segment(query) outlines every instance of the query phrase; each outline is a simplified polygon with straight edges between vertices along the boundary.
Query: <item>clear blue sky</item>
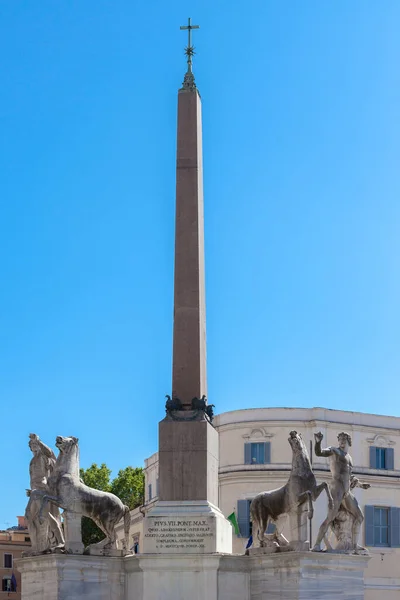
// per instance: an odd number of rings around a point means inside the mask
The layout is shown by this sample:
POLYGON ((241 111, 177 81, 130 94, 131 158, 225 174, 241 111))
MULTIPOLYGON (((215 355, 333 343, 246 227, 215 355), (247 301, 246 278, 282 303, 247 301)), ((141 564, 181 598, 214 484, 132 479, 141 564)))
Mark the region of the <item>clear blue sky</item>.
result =
POLYGON ((129 464, 136 466, 157 449, 157 426, 164 413, 164 395, 170 391, 172 331, 176 97, 185 69, 185 34, 178 29, 190 17, 202 27, 195 34, 195 72, 203 103, 209 399, 219 411, 258 406, 317 406, 400 415, 400 282, 399 275, 400 239, 400 2, 355 0, 297 1, 250 0, 245 3, 209 0, 176 1, 81 0, 2 0, 0 7, 1 94, 0 99, 0 247, 1 275, 0 318, 1 472, 0 528, 12 523, 25 509, 29 459, 28 432, 35 432, 52 445, 57 434, 79 436, 82 466, 105 462, 116 472, 129 464))

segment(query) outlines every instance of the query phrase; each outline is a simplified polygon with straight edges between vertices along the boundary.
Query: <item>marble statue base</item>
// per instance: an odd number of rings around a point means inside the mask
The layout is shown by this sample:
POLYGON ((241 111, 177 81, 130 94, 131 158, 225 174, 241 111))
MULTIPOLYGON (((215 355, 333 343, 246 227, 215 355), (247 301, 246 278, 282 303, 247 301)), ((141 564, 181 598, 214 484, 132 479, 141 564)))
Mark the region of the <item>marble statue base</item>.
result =
POLYGON ((78 555, 46 555, 19 559, 15 564, 22 575, 22 600, 189 600, 293 600, 364 600, 364 571, 370 557, 304 552, 285 552, 281 553, 247 556, 216 554, 150 554, 132 555, 121 558, 78 555))
POLYGON ((124 600, 125 596, 124 589, 125 580, 123 558, 87 556, 71 554, 57 555, 51 554, 20 559, 15 563, 21 574, 21 600, 124 600))
POLYGON ((211 554, 195 555, 165 555, 139 555, 125 558, 126 580, 126 600, 250 600, 249 591, 248 557, 239 556, 211 554))
POLYGON ((250 559, 250 600, 364 600, 364 570, 367 566, 369 557, 305 552, 286 552, 275 554, 253 555, 250 559))
POLYGON ((232 526, 217 507, 206 501, 181 501, 167 502, 159 501, 154 508, 149 511, 144 520, 144 536, 143 553, 148 554, 204 554, 217 553, 232 554, 232 526))

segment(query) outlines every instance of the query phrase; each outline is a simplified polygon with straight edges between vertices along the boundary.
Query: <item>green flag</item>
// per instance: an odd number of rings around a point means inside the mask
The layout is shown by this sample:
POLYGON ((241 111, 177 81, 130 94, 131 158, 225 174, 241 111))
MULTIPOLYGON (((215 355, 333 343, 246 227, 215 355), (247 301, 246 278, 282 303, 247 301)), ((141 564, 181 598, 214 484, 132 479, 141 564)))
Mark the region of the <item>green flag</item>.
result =
POLYGON ((231 523, 234 529, 236 535, 239 535, 240 533, 240 532, 235 512, 232 512, 227 518, 231 523))

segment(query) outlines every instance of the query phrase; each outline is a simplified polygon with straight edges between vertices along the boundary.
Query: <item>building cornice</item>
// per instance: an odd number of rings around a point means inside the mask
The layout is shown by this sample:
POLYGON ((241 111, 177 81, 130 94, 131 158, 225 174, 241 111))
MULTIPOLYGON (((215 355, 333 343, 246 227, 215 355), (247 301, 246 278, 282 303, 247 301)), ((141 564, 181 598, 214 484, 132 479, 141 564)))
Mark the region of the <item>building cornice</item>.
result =
MULTIPOLYGON (((220 480, 233 479, 243 481, 253 477, 260 478, 287 478, 291 470, 291 464, 287 463, 281 463, 272 465, 233 465, 219 468, 219 474, 220 480)), ((373 485, 382 484, 386 486, 398 488, 400 485, 400 470, 383 471, 361 467, 353 467, 353 474, 357 476, 362 476, 363 481, 369 482, 373 485)), ((331 479, 331 474, 328 466, 313 464, 313 473, 318 477, 326 479, 331 479)))
POLYGON ((330 425, 335 425, 341 427, 346 427, 358 432, 366 432, 371 434, 379 430, 379 435, 385 435, 389 436, 394 434, 394 432, 400 434, 400 428, 374 424, 368 425, 348 422, 344 421, 307 419, 309 420, 291 419, 286 420, 280 419, 264 419, 247 421, 243 420, 219 425, 218 423, 214 424, 219 433, 223 433, 227 431, 247 428, 248 429, 255 429, 277 427, 298 427, 298 429, 305 427, 318 429, 325 428, 330 425))

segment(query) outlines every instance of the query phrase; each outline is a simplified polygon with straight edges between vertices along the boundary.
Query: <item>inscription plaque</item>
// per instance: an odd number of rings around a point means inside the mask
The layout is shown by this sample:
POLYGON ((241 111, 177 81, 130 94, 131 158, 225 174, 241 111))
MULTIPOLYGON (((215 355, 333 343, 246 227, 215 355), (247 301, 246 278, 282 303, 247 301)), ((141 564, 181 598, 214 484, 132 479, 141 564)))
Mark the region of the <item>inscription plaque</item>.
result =
POLYGON ((205 519, 201 520, 162 520, 154 520, 145 535, 145 539, 154 538, 154 546, 156 550, 169 550, 173 551, 177 549, 185 550, 192 549, 196 549, 202 553, 206 547, 206 540, 210 537, 214 537, 210 527, 205 519))
POLYGON ((150 518, 146 519, 144 535, 145 552, 164 553, 204 553, 213 551, 216 524, 215 519, 206 517, 180 518, 175 517, 169 518, 150 518))

